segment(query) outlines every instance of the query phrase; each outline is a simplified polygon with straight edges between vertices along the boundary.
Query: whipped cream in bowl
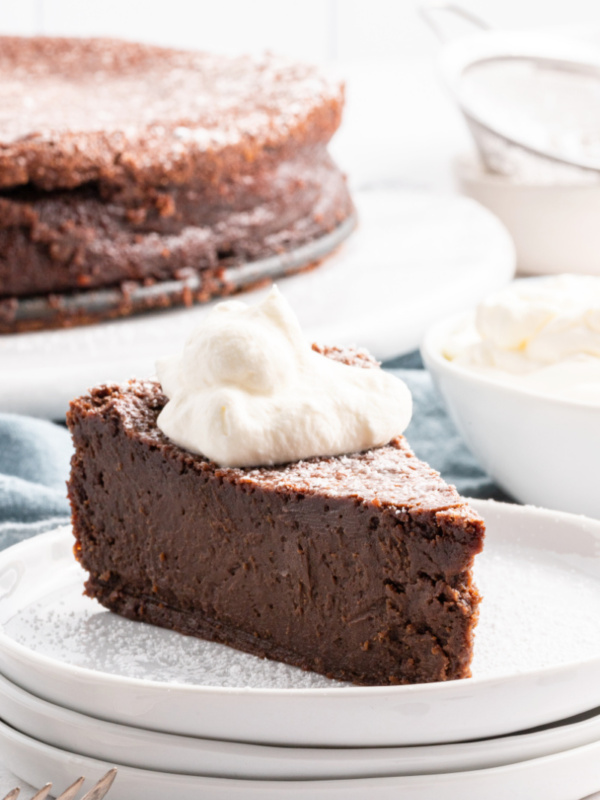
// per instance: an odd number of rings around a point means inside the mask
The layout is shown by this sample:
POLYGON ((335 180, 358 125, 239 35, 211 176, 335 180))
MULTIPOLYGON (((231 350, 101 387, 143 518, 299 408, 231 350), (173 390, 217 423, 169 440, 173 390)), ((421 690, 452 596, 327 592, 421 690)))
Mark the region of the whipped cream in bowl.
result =
POLYGON ((189 337, 182 354, 164 359, 157 363, 158 378, 169 401, 158 418, 157 425, 169 439, 186 450, 206 457, 223 467, 246 467, 278 464, 319 456, 332 456, 365 450, 384 445, 403 432, 411 419, 412 401, 408 387, 400 380, 381 370, 346 365, 316 352, 304 338, 294 312, 275 287, 260 304, 249 306, 237 299, 219 303, 189 337))
POLYGON ((475 312, 442 321, 429 331, 422 345, 423 358, 443 396, 451 416, 483 468, 511 495, 521 502, 600 517, 600 493, 597 488, 600 471, 600 277, 563 274, 559 276, 518 280, 483 301, 475 312))
POLYGON ((517 281, 482 302, 473 319, 464 319, 449 336, 444 346, 444 357, 462 367, 493 380, 551 397, 600 406, 600 277, 561 275, 555 277, 517 281))

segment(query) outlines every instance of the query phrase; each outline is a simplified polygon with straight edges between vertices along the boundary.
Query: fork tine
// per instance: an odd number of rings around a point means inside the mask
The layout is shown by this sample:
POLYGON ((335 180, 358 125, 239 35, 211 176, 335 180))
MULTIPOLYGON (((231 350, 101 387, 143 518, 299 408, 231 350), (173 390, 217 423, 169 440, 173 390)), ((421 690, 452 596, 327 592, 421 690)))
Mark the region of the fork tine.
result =
MULTIPOLYGON (((118 770, 114 768, 108 771, 93 788, 80 799, 83 800, 102 800, 108 792, 114 781, 118 770)), ((61 800, 61 798, 57 798, 57 800, 61 800)))
MULTIPOLYGON (((95 786, 82 797, 81 800, 102 800, 107 794, 115 779, 117 772, 117 768, 112 768, 97 782, 95 786)), ((74 800, 86 778, 81 777, 56 798, 56 800, 74 800)), ((52 787, 52 783, 48 783, 37 792, 30 800, 46 800, 47 797, 52 787)), ((16 800, 20 793, 20 789, 17 787, 8 793, 2 800, 16 800)))
POLYGON ((38 791, 30 800, 44 800, 46 799, 52 786, 52 783, 48 783, 38 791))
MULTIPOLYGON (((61 794, 55 800, 74 800, 85 780, 85 777, 80 777, 70 786, 61 794)), ((31 799, 35 800, 35 798, 31 799)))

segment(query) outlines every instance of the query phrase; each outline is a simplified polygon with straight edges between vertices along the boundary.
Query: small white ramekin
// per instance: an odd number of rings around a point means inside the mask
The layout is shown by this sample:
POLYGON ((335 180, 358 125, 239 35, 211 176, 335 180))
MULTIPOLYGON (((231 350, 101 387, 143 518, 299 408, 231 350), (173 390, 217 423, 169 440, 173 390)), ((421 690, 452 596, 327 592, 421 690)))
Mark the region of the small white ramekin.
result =
POLYGON ((600 518, 600 406, 548 397, 523 388, 507 385, 448 360, 442 353, 452 334, 464 326, 469 314, 440 321, 428 331, 421 348, 423 359, 442 395, 451 416, 468 446, 480 464, 506 492, 523 503, 600 518))
POLYGON ((515 243, 519 274, 546 274, 575 273, 600 275, 600 183, 564 184, 532 184, 520 183, 504 176, 487 172, 475 157, 464 156, 454 160, 454 176, 457 187, 463 194, 477 201, 490 210, 504 223, 515 243))

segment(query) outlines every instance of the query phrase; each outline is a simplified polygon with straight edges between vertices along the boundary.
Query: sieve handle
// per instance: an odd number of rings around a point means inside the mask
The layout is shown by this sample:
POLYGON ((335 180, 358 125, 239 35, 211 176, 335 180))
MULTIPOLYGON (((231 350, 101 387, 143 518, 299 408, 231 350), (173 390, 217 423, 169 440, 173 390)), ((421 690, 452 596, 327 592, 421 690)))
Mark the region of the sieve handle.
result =
POLYGON ((481 30, 490 30, 491 26, 475 14, 454 3, 442 2, 434 2, 418 6, 418 10, 420 15, 441 43, 449 41, 452 37, 447 35, 443 26, 438 19, 439 12, 447 13, 460 18, 481 30))

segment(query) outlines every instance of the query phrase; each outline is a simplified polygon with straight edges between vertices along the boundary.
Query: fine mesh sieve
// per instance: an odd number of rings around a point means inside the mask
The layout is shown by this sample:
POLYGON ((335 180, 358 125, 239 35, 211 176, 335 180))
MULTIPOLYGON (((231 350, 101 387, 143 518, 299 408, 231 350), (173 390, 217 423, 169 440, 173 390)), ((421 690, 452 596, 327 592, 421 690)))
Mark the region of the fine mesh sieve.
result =
POLYGON ((443 45, 439 58, 442 74, 465 118, 487 170, 526 182, 545 183, 600 182, 600 50, 587 43, 548 33, 495 31, 473 14, 453 4, 440 3, 421 7, 421 14, 443 45), (445 26, 440 23, 441 14, 466 21, 478 30, 457 39, 448 40, 445 26))

